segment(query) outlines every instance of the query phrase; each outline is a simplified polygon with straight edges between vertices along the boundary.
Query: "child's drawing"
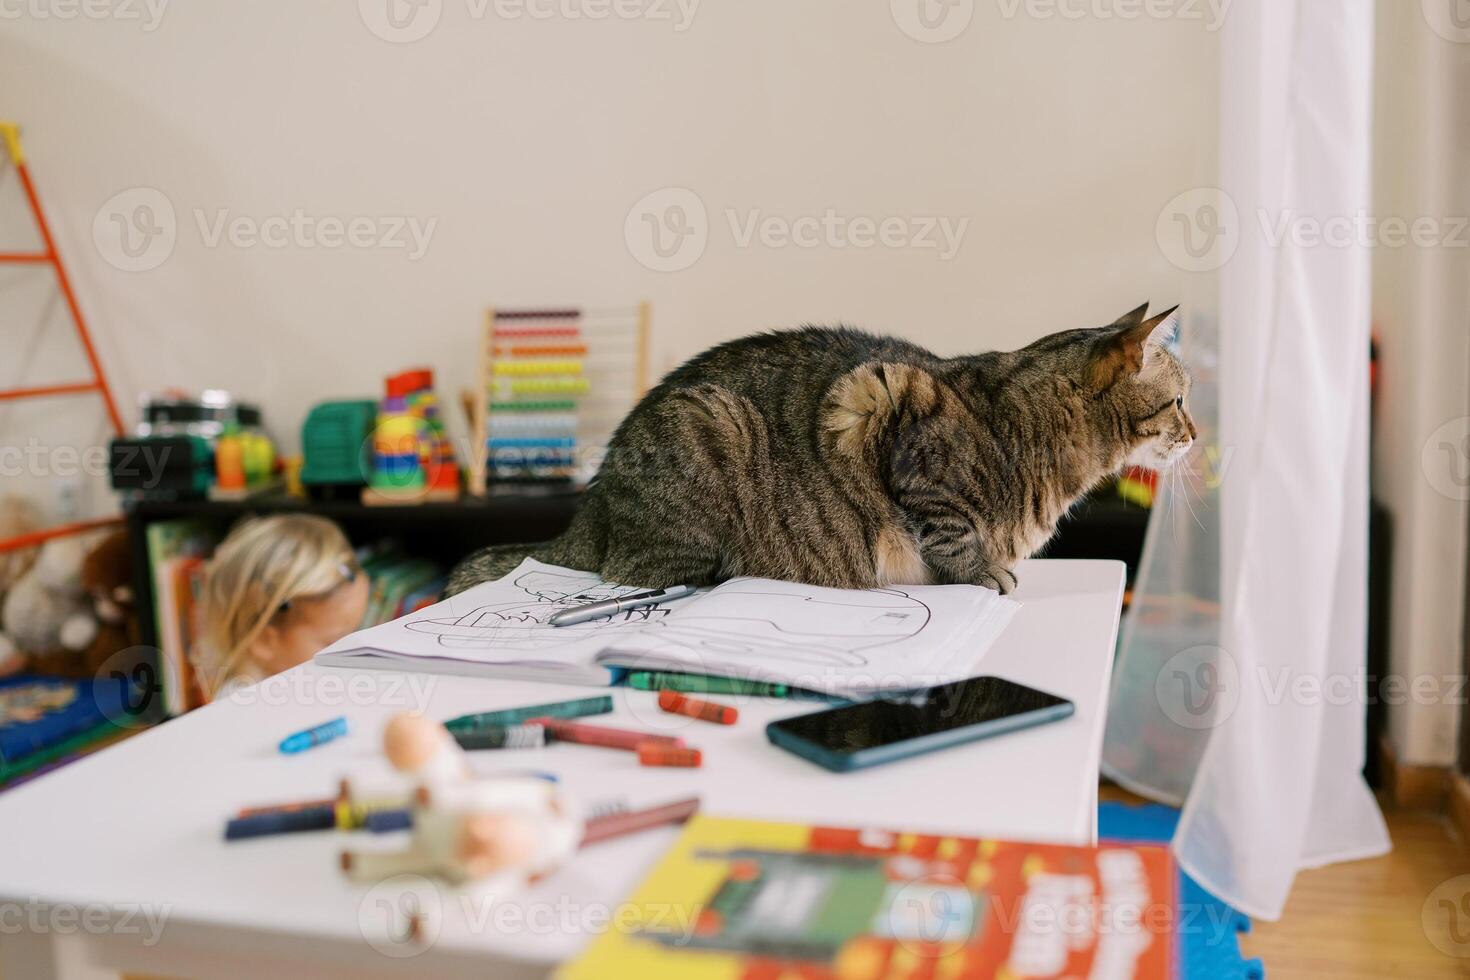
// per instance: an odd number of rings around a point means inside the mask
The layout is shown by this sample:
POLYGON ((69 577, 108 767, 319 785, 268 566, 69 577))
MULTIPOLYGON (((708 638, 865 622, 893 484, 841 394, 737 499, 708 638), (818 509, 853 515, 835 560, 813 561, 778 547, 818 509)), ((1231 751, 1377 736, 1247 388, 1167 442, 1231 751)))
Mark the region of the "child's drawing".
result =
POLYGON ((852 594, 779 582, 737 579, 684 604, 645 607, 558 629, 547 626, 550 617, 563 609, 631 594, 640 589, 608 583, 591 573, 526 571, 509 583, 525 597, 516 601, 482 604, 455 618, 436 618, 408 622, 407 629, 435 635, 443 647, 523 654, 578 640, 610 626, 649 626, 633 644, 641 655, 675 651, 720 657, 753 658, 774 657, 786 662, 861 667, 869 662, 864 651, 913 638, 928 625, 931 614, 928 605, 898 590, 878 589, 852 594))
POLYGON ((869 664, 865 651, 913 639, 928 625, 932 612, 924 602, 896 589, 874 589, 848 593, 773 581, 736 579, 705 595, 678 616, 655 624, 658 628, 638 634, 639 654, 656 654, 666 650, 709 655, 713 658, 774 658, 783 662, 855 667, 869 664))
POLYGON ((510 585, 525 596, 520 600, 478 606, 458 617, 417 620, 405 624, 409 630, 436 635, 440 644, 450 648, 490 649, 509 652, 528 652, 585 638, 589 632, 612 626, 643 625, 665 617, 670 609, 657 605, 644 607, 570 626, 551 628, 547 623, 552 616, 565 609, 637 593, 642 589, 609 583, 592 573, 532 571, 515 576, 510 585))

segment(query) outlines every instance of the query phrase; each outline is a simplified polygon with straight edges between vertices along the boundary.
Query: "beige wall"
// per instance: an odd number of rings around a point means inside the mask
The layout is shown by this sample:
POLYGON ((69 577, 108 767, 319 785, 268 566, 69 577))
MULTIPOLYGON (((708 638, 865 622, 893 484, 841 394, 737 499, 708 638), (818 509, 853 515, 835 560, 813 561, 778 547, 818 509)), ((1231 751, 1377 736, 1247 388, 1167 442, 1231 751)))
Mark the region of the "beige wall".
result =
MULTIPOLYGON (((438 27, 416 43, 388 43, 369 30, 355 3, 254 0, 248 4, 170 4, 152 31, 139 21, 23 17, 0 20, 0 106, 23 122, 36 177, 122 397, 166 385, 225 387, 260 400, 288 448, 307 406, 322 398, 377 391, 382 375, 421 361, 435 366, 453 387, 467 383, 478 312, 485 304, 607 303, 653 300, 657 371, 712 343, 763 327, 841 320, 899 333, 947 352, 1017 345, 1052 329, 1102 323, 1145 299, 1174 302, 1187 284, 1155 244, 1155 220, 1167 200, 1214 177, 1215 43, 1209 4, 1179 4, 1179 17, 1031 17, 1025 4, 980 0, 965 31, 947 43, 924 43, 904 34, 888 4, 827 0, 699 4, 684 30, 678 5, 658 0, 673 20, 504 17, 472 0, 443 0, 438 27), (742 247, 729 227, 728 208, 742 225, 750 216, 937 219, 969 223, 952 259, 926 248, 742 247), (204 230, 222 210, 257 222, 274 215, 436 221, 426 253, 412 261, 403 249, 209 246, 204 230), (638 262, 625 241, 625 217, 644 194, 672 185, 695 190, 709 214, 708 248, 687 270, 656 273, 638 262), (116 193, 154 187, 176 210, 177 239, 169 258, 148 272, 115 269, 94 246, 93 220, 116 193)), ((32 329, 36 311, 0 302, 7 337, 32 329)), ((0 0, 0 12, 51 9, 66 0, 0 0)), ((11 417, 5 435, 34 432, 41 419, 11 417)))
MULTIPOLYGON (((1374 312, 1380 340, 1379 398, 1375 423, 1374 493, 1393 513, 1390 672, 1453 697, 1437 696, 1389 708, 1390 738, 1402 763, 1444 766, 1454 762, 1462 693, 1456 680, 1463 672, 1467 488, 1459 485, 1451 466, 1465 466, 1463 437, 1470 431, 1470 248, 1379 247, 1374 260, 1374 312)), ((1470 212, 1470 44, 1449 42, 1429 29, 1417 5, 1386 0, 1379 4, 1374 212, 1381 217, 1452 219, 1470 212)))

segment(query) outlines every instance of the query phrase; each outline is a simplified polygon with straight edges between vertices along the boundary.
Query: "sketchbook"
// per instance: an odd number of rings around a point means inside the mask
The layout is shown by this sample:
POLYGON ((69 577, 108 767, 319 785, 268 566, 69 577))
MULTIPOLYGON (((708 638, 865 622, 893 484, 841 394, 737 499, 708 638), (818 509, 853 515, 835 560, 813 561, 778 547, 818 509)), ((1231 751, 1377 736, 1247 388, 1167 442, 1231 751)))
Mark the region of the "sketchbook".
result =
POLYGON ((1019 604, 987 588, 953 585, 841 590, 768 579, 736 578, 688 597, 570 626, 554 627, 547 622, 557 611, 646 590, 608 582, 596 575, 527 559, 511 573, 388 623, 349 635, 316 655, 316 663, 602 685, 614 683, 624 669, 668 670, 782 683, 840 696, 932 686, 970 676, 981 657, 1006 626, 1019 604))

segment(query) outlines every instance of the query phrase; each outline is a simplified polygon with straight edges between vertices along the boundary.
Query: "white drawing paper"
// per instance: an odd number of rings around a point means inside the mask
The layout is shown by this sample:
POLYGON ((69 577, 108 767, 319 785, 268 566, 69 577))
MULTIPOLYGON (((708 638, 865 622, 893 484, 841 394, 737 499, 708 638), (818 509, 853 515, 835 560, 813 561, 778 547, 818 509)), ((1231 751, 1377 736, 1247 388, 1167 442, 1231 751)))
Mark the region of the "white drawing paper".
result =
POLYGON ((911 586, 863 590, 842 590, 755 578, 736 578, 689 598, 628 611, 567 627, 550 627, 550 616, 564 609, 644 590, 605 581, 593 574, 526 560, 510 574, 387 624, 354 634, 316 655, 318 663, 375 666, 605 684, 612 680, 611 666, 725 675, 788 683, 837 695, 927 686, 967 676, 1018 606, 990 590, 967 586, 911 586))

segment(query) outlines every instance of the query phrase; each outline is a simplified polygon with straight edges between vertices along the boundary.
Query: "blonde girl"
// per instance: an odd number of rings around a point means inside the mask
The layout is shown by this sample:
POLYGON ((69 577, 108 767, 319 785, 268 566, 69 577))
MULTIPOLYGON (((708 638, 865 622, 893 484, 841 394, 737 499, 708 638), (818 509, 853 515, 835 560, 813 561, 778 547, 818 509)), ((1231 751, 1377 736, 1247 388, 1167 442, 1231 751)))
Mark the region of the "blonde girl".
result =
POLYGON ((203 690, 212 698, 229 684, 259 680, 307 661, 314 653, 357 628, 366 608, 370 588, 342 531, 331 521, 310 515, 288 514, 248 519, 235 527, 210 560, 198 608, 200 641, 194 657, 203 690))

